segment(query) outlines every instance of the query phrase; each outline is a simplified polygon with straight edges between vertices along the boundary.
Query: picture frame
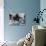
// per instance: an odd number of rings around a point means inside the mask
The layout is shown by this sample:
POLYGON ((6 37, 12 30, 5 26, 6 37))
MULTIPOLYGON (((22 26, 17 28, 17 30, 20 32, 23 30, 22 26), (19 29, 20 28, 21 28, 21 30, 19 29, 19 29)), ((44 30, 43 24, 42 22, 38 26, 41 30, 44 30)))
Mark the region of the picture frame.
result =
POLYGON ((26 21, 26 17, 25 13, 10 13, 9 16, 9 24, 12 25, 25 25, 26 21))

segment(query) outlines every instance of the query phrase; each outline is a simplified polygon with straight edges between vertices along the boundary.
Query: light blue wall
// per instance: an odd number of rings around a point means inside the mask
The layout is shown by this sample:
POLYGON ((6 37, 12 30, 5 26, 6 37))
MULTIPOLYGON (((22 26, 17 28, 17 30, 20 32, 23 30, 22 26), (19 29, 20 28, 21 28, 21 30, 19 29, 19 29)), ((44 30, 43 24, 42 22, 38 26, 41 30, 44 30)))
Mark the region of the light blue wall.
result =
POLYGON ((10 41, 17 41, 21 38, 25 36, 29 31, 31 31, 34 17, 36 17, 36 14, 35 14, 38 10, 39 12, 40 6, 40 0, 4 0, 4 32, 5 38, 4 36, 5 40, 10 41), (10 26, 9 23, 8 19, 10 19, 8 17, 10 16, 8 16, 10 12, 16 12, 14 13, 19 12, 24 12, 26 15, 26 25, 24 26, 10 26))
MULTIPOLYGON (((46 11, 44 11, 42 16, 43 18, 43 23, 41 20, 40 25, 41 25, 46 27, 46 11)), ((41 10, 46 9, 46 0, 41 0, 40 3, 40 10, 43 11, 41 10)))

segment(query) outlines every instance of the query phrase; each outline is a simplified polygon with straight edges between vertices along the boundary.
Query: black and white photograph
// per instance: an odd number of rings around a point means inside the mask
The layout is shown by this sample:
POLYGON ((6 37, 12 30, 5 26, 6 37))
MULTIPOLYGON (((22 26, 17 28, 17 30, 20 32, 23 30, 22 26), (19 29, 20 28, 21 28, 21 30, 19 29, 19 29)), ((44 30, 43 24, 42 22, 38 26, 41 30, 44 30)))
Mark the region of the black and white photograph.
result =
POLYGON ((25 25, 25 20, 26 18, 25 19, 26 15, 23 13, 15 13, 17 14, 13 13, 14 14, 10 13, 9 16, 9 24, 12 25, 25 25))

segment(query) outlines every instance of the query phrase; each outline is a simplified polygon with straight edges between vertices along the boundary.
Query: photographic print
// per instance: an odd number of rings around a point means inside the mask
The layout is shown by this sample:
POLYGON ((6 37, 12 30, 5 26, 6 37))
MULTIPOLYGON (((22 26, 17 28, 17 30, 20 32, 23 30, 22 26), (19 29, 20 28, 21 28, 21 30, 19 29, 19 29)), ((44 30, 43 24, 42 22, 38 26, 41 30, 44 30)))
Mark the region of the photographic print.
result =
POLYGON ((25 17, 26 17, 24 13, 17 13, 13 14, 15 13, 10 13, 9 16, 9 24, 12 25, 25 25, 25 17))

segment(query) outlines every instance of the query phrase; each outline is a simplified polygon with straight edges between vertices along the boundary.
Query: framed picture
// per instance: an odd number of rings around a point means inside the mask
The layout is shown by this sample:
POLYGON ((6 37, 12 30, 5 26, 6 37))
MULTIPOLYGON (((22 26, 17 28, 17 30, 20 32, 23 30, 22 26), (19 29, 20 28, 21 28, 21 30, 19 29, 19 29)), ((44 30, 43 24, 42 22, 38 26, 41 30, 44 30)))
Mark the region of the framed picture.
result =
POLYGON ((12 25, 25 25, 26 19, 25 21, 26 17, 25 13, 17 13, 13 14, 15 13, 10 13, 9 16, 9 24, 12 25))

